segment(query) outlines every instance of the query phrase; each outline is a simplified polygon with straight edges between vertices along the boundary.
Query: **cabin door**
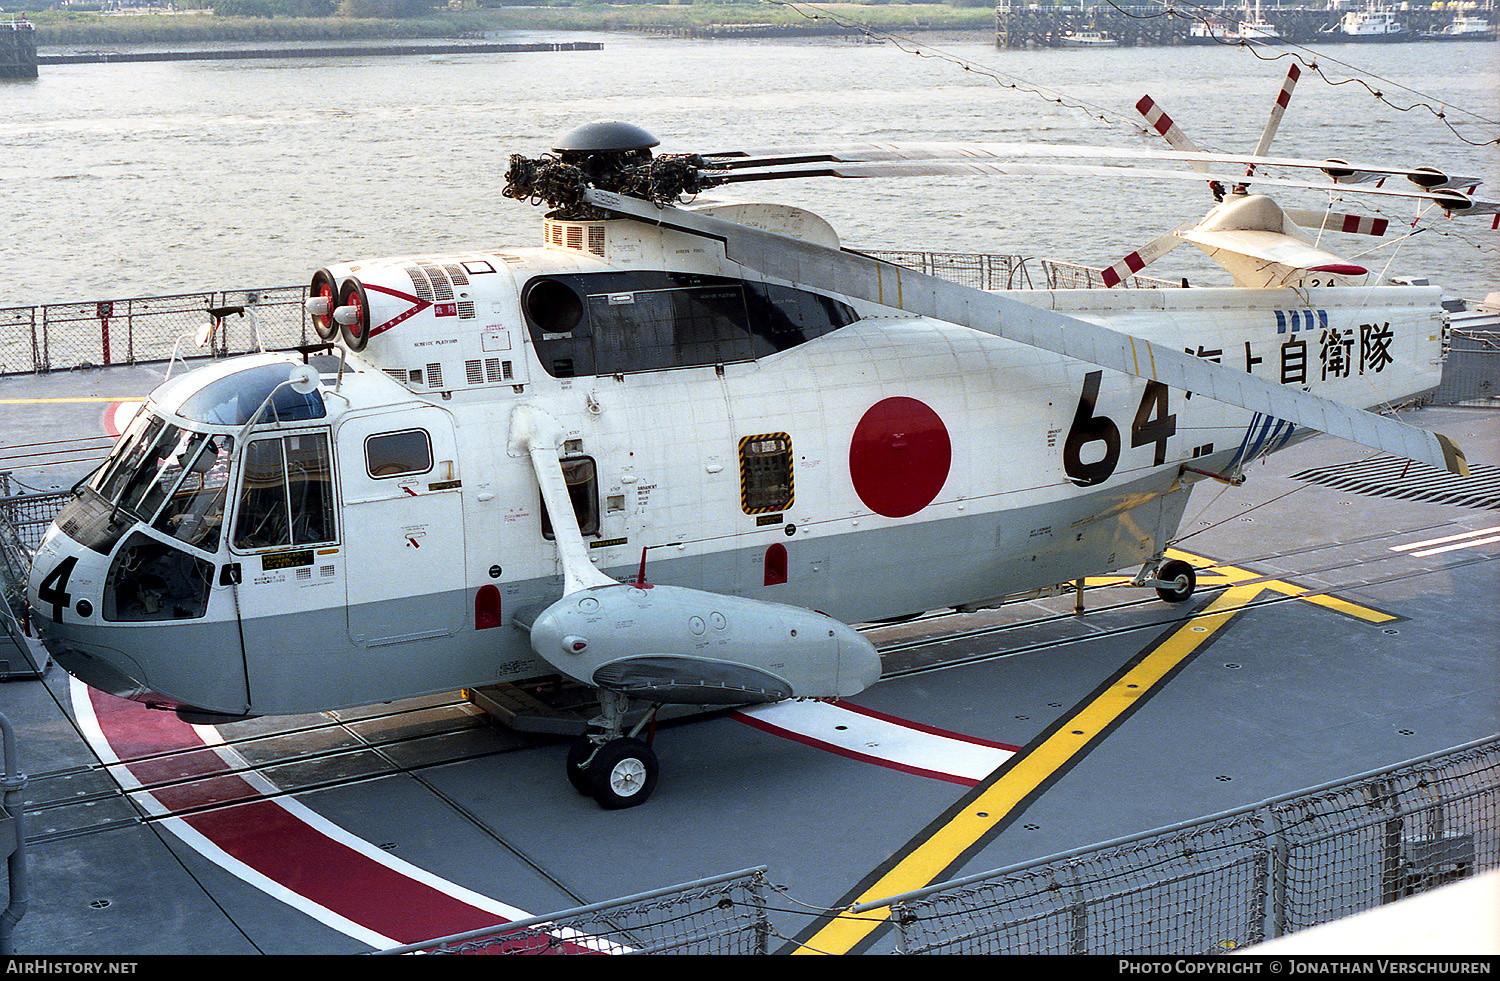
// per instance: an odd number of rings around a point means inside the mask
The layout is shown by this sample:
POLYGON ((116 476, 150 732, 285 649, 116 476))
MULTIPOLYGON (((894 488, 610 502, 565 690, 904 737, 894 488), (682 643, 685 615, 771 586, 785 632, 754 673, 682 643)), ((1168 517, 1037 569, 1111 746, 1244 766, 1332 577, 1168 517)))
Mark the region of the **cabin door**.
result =
POLYGON ((346 418, 336 430, 346 543, 347 632, 357 647, 382 648, 453 635, 466 624, 465 549, 461 492, 453 422, 446 410, 422 404, 346 418))
POLYGON ((334 482, 331 433, 326 427, 258 434, 246 444, 240 457, 230 548, 231 561, 219 571, 219 587, 230 587, 243 646, 250 712, 268 714, 300 711, 311 693, 309 679, 324 679, 347 647, 341 629, 345 572, 334 482))

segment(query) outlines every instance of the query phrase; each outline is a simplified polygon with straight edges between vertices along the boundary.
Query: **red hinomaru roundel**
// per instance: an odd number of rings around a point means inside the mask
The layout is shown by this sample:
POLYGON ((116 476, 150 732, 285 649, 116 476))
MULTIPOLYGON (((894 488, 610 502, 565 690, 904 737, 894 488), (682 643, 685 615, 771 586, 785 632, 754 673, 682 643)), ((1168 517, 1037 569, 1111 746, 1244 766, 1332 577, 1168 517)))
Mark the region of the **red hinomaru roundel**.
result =
POLYGON ((935 499, 946 481, 950 469, 952 454, 950 436, 940 417, 922 401, 906 397, 891 397, 878 402, 864 413, 853 434, 849 459, 850 474, 859 499, 874 512, 887 517, 904 517, 920 511, 935 499))

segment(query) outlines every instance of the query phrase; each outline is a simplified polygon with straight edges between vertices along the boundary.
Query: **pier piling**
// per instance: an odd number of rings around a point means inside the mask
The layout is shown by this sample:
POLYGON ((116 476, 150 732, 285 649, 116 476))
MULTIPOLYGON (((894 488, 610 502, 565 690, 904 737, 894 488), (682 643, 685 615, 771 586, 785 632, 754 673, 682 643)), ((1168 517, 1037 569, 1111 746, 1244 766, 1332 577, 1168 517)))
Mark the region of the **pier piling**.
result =
POLYGON ((34 26, 22 18, 12 18, 8 22, 0 23, 0 79, 34 79, 38 77, 38 62, 34 26))

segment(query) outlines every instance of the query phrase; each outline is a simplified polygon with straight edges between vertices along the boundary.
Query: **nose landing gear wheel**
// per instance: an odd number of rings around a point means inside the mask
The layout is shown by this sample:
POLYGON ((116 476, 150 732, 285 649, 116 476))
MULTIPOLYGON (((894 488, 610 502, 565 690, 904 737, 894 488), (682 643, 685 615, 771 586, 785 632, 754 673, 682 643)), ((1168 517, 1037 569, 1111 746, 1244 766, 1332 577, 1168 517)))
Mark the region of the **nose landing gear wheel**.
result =
POLYGON ((603 809, 623 809, 641 804, 650 796, 656 784, 658 773, 657 759, 651 748, 641 740, 630 738, 621 738, 605 744, 594 757, 587 769, 589 792, 603 809))

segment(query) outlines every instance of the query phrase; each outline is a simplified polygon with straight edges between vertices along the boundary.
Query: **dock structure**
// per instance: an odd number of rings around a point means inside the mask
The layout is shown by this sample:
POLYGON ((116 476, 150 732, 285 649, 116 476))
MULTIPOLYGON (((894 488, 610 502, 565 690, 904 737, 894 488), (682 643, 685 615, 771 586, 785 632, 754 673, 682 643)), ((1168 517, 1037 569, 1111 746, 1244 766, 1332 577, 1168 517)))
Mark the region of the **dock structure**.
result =
MULTIPOLYGON (((1101 35, 1125 47, 1182 45, 1196 43, 1233 43, 1193 37, 1194 26, 1202 28, 1206 19, 1218 26, 1236 27, 1245 17, 1244 6, 1194 7, 1170 12, 1160 4, 1132 6, 1107 4, 1081 5, 1034 3, 1017 0, 1004 0, 996 6, 996 47, 1006 49, 1062 47, 1070 37, 1086 33, 1101 35)), ((1293 43, 1334 43, 1343 39, 1335 30, 1346 10, 1327 5, 1311 6, 1271 6, 1260 9, 1264 20, 1273 26, 1283 40, 1293 43)), ((1433 6, 1400 10, 1399 15, 1410 40, 1420 40, 1422 34, 1438 32, 1451 23, 1456 10, 1433 6)), ((1475 13, 1495 24, 1494 4, 1487 1, 1475 13)))
POLYGON ((34 26, 22 18, 13 18, 0 25, 0 79, 34 79, 38 77, 38 60, 34 26))

